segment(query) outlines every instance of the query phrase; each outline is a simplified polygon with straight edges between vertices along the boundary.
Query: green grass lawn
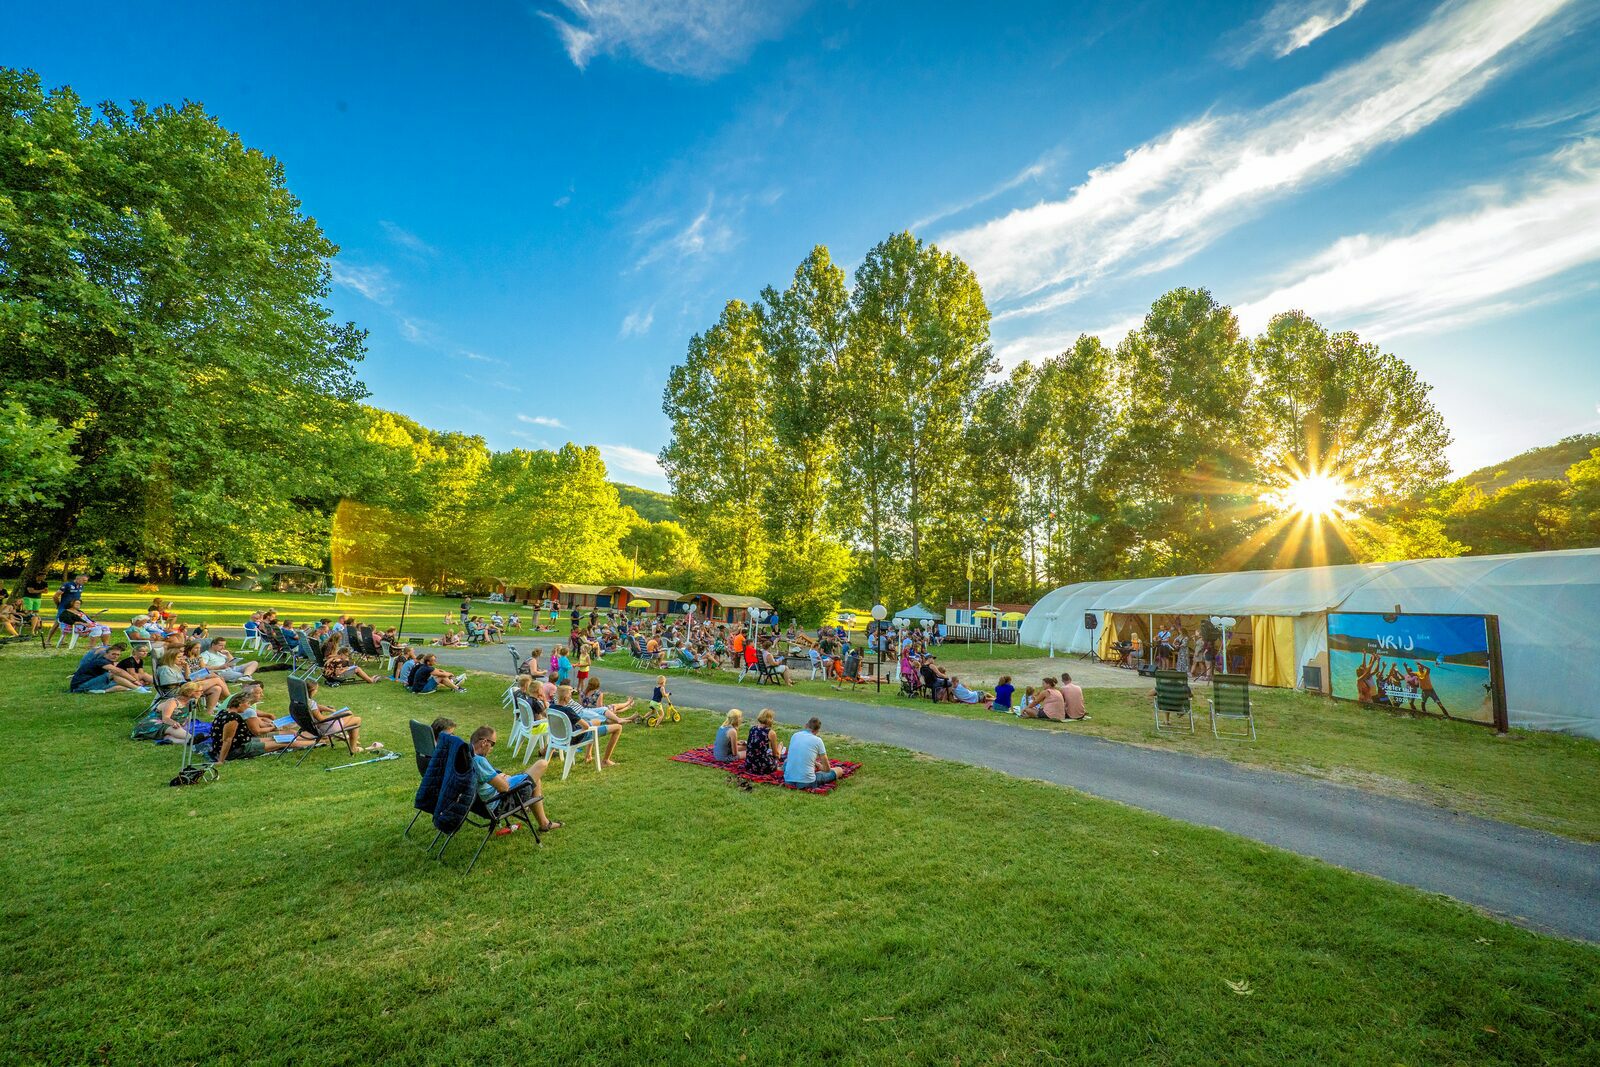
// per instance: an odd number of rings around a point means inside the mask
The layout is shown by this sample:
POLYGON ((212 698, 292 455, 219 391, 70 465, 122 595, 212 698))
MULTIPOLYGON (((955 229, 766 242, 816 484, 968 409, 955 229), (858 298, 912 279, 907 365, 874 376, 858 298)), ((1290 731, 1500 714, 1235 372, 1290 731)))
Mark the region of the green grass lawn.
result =
MULTIPOLYGON (((108 609, 100 618, 118 632, 129 624, 132 616, 145 610, 155 596, 172 603, 172 613, 188 624, 204 622, 213 627, 239 628, 253 611, 276 608, 282 617, 297 621, 350 615, 380 628, 399 624, 405 599, 398 595, 370 594, 323 596, 296 593, 252 592, 173 585, 162 586, 159 594, 139 593, 137 585, 116 583, 90 583, 82 600, 90 613, 108 609)), ((460 599, 421 595, 412 597, 405 614, 407 633, 442 633, 446 614, 458 619, 460 599)), ((475 599, 475 612, 486 617, 498 606, 504 614, 514 608, 522 615, 525 629, 531 625, 532 608, 495 604, 475 599)), ((566 623, 561 623, 561 634, 567 631, 566 623)))
MULTIPOLYGON (((1423 716, 1409 717, 1362 708, 1354 704, 1281 689, 1251 689, 1258 734, 1255 742, 1217 740, 1203 718, 1208 688, 1196 688, 1197 723, 1195 733, 1155 732, 1150 697, 1145 689, 1096 688, 1085 691, 1091 719, 1070 726, 998 715, 980 707, 901 697, 898 684, 834 690, 828 682, 806 680, 799 672, 795 692, 872 704, 894 705, 951 715, 1003 721, 1024 729, 1064 730, 1319 777, 1586 840, 1600 842, 1600 742, 1558 734, 1522 730, 1501 736, 1480 726, 1423 716)), ((704 672, 702 680, 728 685, 739 685, 732 671, 704 672)), ((626 654, 613 654, 604 661, 609 669, 632 670, 626 654)))
MULTIPOLYGON (((464 879, 467 839, 440 866, 400 837, 417 777, 411 759, 330 773, 325 751, 298 768, 275 758, 226 767, 218 783, 170 790, 178 751, 124 739, 141 697, 64 695, 69 658, 9 649, 0 654, 0 705, 16 755, 3 794, 4 1006, 8 1062, 561 1062, 784 1063, 788 1062, 1593 1063, 1600 1058, 1600 948, 1533 935, 1445 900, 1054 787, 835 738, 830 751, 865 767, 832 796, 731 788, 721 773, 667 762, 667 754, 709 741, 713 717, 690 711, 681 725, 626 733, 616 769, 548 783, 550 812, 567 823, 536 850, 521 834, 491 842, 476 872, 464 879)), ((366 717, 365 734, 406 749, 405 717, 450 713, 464 726, 510 723, 498 705, 499 679, 483 679, 463 696, 414 697, 387 686, 345 687, 329 695, 366 717)), ((268 710, 283 711, 282 674, 268 677, 268 710)))

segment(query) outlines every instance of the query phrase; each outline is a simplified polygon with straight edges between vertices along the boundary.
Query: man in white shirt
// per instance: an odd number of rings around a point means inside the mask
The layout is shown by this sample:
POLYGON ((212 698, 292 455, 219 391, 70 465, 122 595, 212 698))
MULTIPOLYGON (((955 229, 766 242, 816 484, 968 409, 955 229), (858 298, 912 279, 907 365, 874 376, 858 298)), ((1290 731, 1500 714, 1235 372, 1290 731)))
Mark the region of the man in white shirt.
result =
POLYGON ((247 680, 252 677, 258 667, 258 662, 254 661, 242 664, 227 652, 226 639, 218 637, 201 654, 201 662, 207 669, 231 683, 247 680))
POLYGON ((833 770, 822 741, 819 736, 821 724, 819 718, 813 717, 808 721, 804 730, 799 731, 791 737, 784 767, 784 780, 786 784, 809 788, 837 781, 838 773, 833 770))

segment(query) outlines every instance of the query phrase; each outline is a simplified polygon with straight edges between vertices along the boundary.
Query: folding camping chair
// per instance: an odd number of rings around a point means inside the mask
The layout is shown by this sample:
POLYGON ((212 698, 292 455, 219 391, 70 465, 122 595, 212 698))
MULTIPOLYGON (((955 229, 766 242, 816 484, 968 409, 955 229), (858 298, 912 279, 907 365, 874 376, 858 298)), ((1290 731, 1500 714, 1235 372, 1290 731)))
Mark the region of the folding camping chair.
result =
MULTIPOLYGON (((428 764, 436 748, 436 740, 431 728, 427 725, 413 719, 408 721, 420 778, 425 775, 428 764)), ((409 838, 409 832, 424 810, 417 807, 402 836, 409 838)))
POLYGON ((326 746, 331 749, 335 740, 348 742, 348 732, 342 721, 348 714, 344 712, 338 712, 319 722, 311 714, 309 705, 310 701, 305 680, 291 676, 287 681, 289 700, 289 714, 299 732, 314 739, 314 744, 302 751, 296 766, 303 762, 315 749, 326 746), (326 733, 321 732, 331 722, 334 727, 326 733))
MULTIPOLYGON (((486 832, 462 876, 470 874, 488 841, 502 825, 521 821, 532 834, 536 846, 542 844, 537 823, 529 818, 530 802, 495 814, 478 796, 474 788, 471 805, 460 827, 448 834, 438 831, 428 847, 430 854, 435 844, 439 844, 439 850, 434 858, 442 862, 445 852, 460 830, 466 826, 481 827, 486 832)), ((472 757, 471 749, 461 739, 456 739, 447 751, 455 759, 466 763, 458 763, 458 768, 470 774, 467 769, 472 757)), ((439 758, 438 748, 428 759, 439 758)), ((420 808, 412 821, 422 812, 420 808)), ((431 734, 427 727, 421 728, 431 734)), ((412 733, 417 736, 415 728, 412 733)))
POLYGON ((1248 675, 1222 673, 1213 675, 1210 703, 1210 719, 1214 736, 1220 739, 1256 740, 1256 734, 1251 707, 1248 675), (1236 732, 1218 732, 1218 718, 1244 720, 1247 730, 1236 732))
POLYGON ((1164 729, 1179 729, 1172 721, 1172 716, 1179 716, 1187 720, 1189 733, 1193 733, 1194 727, 1192 705, 1192 695, 1186 674, 1176 671, 1155 671, 1156 694, 1154 704, 1154 719, 1158 733, 1164 729))

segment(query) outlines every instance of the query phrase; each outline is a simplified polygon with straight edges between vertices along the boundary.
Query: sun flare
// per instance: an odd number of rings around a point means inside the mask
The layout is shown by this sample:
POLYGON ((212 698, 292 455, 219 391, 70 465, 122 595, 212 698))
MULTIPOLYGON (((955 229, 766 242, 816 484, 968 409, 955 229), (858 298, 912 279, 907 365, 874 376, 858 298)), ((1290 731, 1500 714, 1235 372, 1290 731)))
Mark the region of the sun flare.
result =
POLYGON ((1321 519, 1332 517, 1342 511, 1341 505, 1349 496, 1349 485, 1336 474, 1312 472, 1291 478, 1277 495, 1280 506, 1300 516, 1321 519))

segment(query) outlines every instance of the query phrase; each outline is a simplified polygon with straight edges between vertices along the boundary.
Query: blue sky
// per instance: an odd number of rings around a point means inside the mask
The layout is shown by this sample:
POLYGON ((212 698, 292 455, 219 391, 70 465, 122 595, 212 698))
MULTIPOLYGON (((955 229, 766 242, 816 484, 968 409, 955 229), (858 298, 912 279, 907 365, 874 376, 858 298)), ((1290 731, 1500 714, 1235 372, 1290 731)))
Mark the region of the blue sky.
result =
POLYGON ((971 261, 995 311, 995 349, 1005 363, 1051 354, 1086 330, 1115 343, 1155 296, 1176 284, 1207 286, 1256 330, 1271 312, 1300 306, 1333 328, 1354 328, 1418 367, 1457 438, 1449 456, 1460 471, 1600 425, 1600 12, 1593 0, 1250 0, 1104 0, 1004 5, 606 0, 463 4, 106 4, 92 1, 66 9, 33 4, 9 13, 0 64, 29 67, 91 99, 200 100, 249 143, 279 157, 294 191, 340 247, 332 305, 371 330, 365 376, 376 402, 439 428, 481 432, 494 447, 599 444, 616 479, 664 489, 653 458, 668 434, 659 399, 667 371, 726 301, 784 282, 815 242, 850 268, 884 235, 908 227, 971 261))

